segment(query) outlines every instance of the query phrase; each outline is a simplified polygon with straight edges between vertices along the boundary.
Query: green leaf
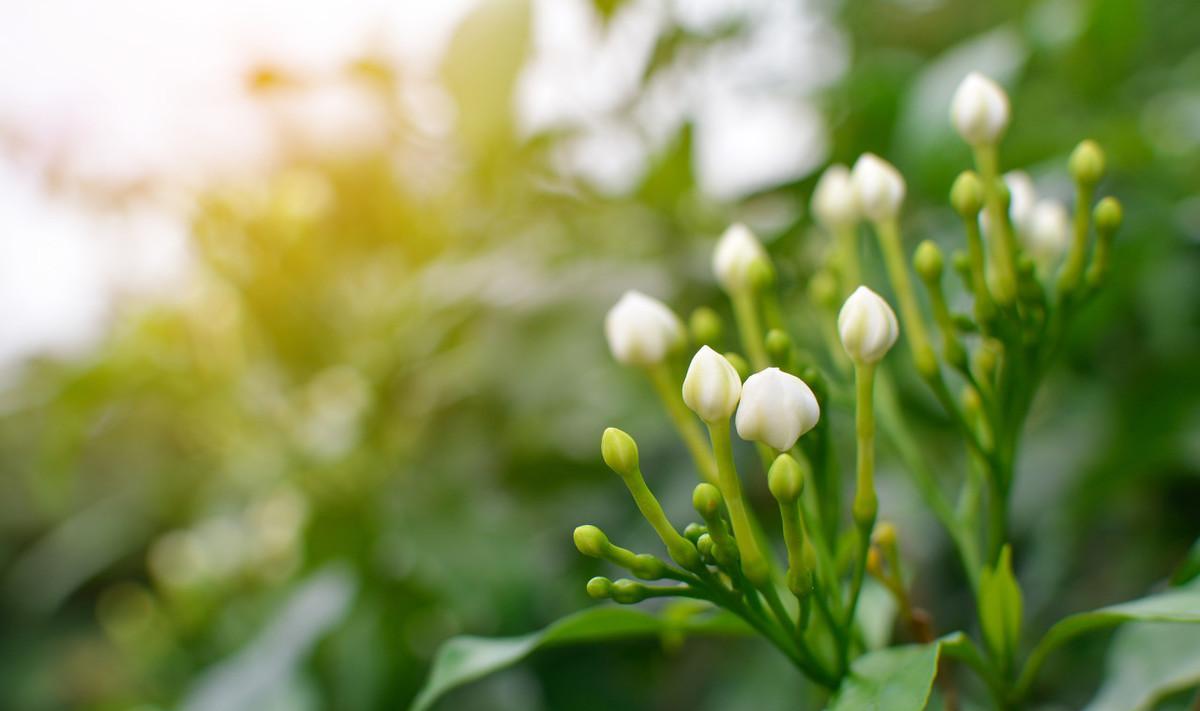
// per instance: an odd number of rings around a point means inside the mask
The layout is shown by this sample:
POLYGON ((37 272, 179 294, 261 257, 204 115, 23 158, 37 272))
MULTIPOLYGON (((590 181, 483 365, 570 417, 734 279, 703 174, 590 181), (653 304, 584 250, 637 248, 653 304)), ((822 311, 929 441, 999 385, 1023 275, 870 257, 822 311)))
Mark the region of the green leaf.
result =
POLYGON ((1164 625, 1160 623, 1138 623, 1128 625, 1119 632, 1109 652, 1105 680, 1097 695, 1085 711, 1141 711, 1150 709, 1166 695, 1200 684, 1200 629, 1191 625, 1164 625))
POLYGON ((1184 560, 1171 578, 1171 585, 1176 586, 1184 585, 1200 576, 1200 538, 1198 538, 1191 548, 1184 560))
POLYGON ((709 606, 694 606, 690 603, 680 603, 691 608, 691 614, 683 615, 678 612, 688 607, 671 606, 660 617, 634 608, 604 606, 587 609, 561 619, 540 631, 517 637, 505 638, 490 638, 463 636, 450 639, 438 650, 427 682, 414 701, 410 711, 424 711, 449 690, 517 663, 538 649, 565 644, 623 639, 661 635, 675 636, 686 633, 695 634, 738 635, 749 633, 749 628, 739 619, 728 613, 696 615, 696 610, 710 610, 709 606))
POLYGON ((1027 691, 1046 656, 1058 646, 1078 635, 1092 630, 1115 626, 1129 621, 1152 622, 1200 623, 1200 588, 1194 587, 1180 589, 1067 617, 1054 625, 1033 650, 1017 682, 1016 693, 1018 699, 1027 691))
POLYGON ((850 673, 843 682, 827 711, 912 711, 923 709, 928 701, 936 674, 943 640, 938 640, 933 643, 886 648, 863 655, 853 662, 850 673))
POLYGON ((994 658, 1000 661, 1005 669, 1010 668, 1018 643, 1023 613, 1022 595, 1012 570, 1010 547, 1005 545, 995 568, 985 568, 980 579, 980 590, 979 611, 983 636, 994 658))

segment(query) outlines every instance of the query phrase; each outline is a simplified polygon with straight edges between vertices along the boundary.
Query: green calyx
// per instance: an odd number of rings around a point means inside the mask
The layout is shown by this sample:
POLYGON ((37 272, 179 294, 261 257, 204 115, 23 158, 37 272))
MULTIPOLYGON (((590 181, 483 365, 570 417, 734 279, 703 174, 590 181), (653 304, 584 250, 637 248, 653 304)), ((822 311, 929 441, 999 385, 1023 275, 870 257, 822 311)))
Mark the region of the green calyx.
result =
POLYGON ((918 246, 913 259, 914 267, 920 277, 926 282, 935 282, 940 280, 944 267, 944 259, 941 251, 935 243, 930 240, 925 240, 918 246))

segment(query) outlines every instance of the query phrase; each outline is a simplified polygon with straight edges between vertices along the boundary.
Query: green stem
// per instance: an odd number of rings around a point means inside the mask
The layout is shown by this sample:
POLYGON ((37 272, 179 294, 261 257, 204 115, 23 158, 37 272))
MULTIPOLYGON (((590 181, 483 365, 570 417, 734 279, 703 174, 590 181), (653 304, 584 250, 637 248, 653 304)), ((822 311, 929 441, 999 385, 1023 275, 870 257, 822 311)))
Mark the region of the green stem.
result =
POLYGON ((756 588, 769 583, 769 568, 758 545, 743 498, 739 479, 732 455, 732 445, 728 421, 718 423, 707 423, 718 471, 718 485, 725 499, 729 513, 735 539, 739 549, 743 573, 756 588))
POLYGON ((754 290, 745 288, 731 294, 735 318, 739 332, 740 339, 752 366, 756 372, 769 367, 769 360, 766 352, 763 334, 756 307, 754 290))
POLYGON ((1073 218, 1073 232, 1072 241, 1066 258, 1059 274, 1058 287, 1059 302, 1063 303, 1070 299, 1079 286, 1082 277, 1087 248, 1087 237, 1091 212, 1090 208, 1094 192, 1094 187, 1077 183, 1075 211, 1073 218))
POLYGON ((711 451, 704 439, 703 433, 694 416, 682 399, 680 386, 672 376, 669 366, 664 362, 646 369, 654 388, 704 480, 715 485, 718 483, 716 464, 711 451))
POLYGON ((994 264, 994 295, 996 303, 1003 307, 1012 306, 1016 297, 1016 243, 998 186, 999 174, 997 153, 994 145, 975 146, 975 161, 983 182, 985 194, 985 204, 993 234, 989 236, 989 245, 994 264))
POLYGON ((895 220, 891 219, 875 224, 885 264, 899 303, 905 334, 918 372, 925 377, 931 377, 938 369, 935 355, 928 337, 908 271, 901 244, 899 229, 895 220))
POLYGON ((992 321, 995 315, 995 308, 987 284, 983 243, 977 219, 964 219, 964 229, 966 233, 972 286, 974 298, 974 307, 976 319, 984 333, 990 335, 992 331, 992 321))
POLYGON ((646 484, 640 468, 634 468, 630 473, 620 475, 633 497, 639 510, 654 529, 666 547, 672 560, 688 570, 696 570, 704 567, 695 546, 678 532, 670 522, 658 501, 646 484))

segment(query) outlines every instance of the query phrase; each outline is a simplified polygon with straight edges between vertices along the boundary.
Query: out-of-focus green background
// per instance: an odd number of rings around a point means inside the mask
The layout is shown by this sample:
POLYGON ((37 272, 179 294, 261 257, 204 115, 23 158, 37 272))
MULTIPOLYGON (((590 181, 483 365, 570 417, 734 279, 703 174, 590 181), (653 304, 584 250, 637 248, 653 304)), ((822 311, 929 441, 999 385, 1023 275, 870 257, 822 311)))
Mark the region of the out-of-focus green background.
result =
MULTIPOLYGON (((725 308, 706 267, 714 237, 734 218, 755 226, 781 267, 790 316, 804 329, 803 283, 821 254, 805 208, 819 167, 870 150, 890 158, 908 177, 907 245, 929 236, 950 247, 959 238, 943 197, 969 155, 946 121, 948 95, 966 70, 983 69, 1008 87, 1015 113, 1002 161, 1033 173, 1043 193, 1069 199, 1064 158, 1079 138, 1093 137, 1106 148, 1111 171, 1102 188, 1127 206, 1110 288, 1084 314, 1034 410, 1021 464, 1014 520, 1018 567, 1034 632, 1066 613, 1142 595, 1167 576, 1200 531, 1200 4, 1128 0, 787 2, 502 1, 477 3, 455 27, 435 66, 442 121, 418 115, 404 65, 373 53, 369 42, 331 78, 385 117, 386 132, 367 149, 311 151, 299 141, 254 179, 207 182, 189 213, 189 270, 162 298, 122 299, 94 346, 65 358, 27 354, 8 364, 0 395, 0 706, 7 709, 395 709, 411 701, 440 642, 459 632, 498 636, 526 632, 589 604, 582 584, 607 569, 576 554, 569 533, 576 523, 596 522, 631 547, 654 551, 651 535, 597 455, 602 427, 616 424, 638 436, 651 483, 679 523, 686 522, 693 473, 642 377, 611 362, 600 328, 604 312, 625 288, 646 289, 685 313, 704 303, 725 308)), ((654 642, 562 649, 455 693, 444 709, 793 709, 798 680, 764 644, 747 642, 694 642, 667 654, 654 642)), ((916 568, 916 594, 944 630, 971 627, 973 612, 952 552, 885 451, 881 515, 900 522, 902 547, 916 568)), ((1106 634, 1074 642, 1052 660, 1034 695, 1078 709, 1102 681, 1106 634)), ((244 75, 256 102, 282 101, 310 90, 305 73, 260 65, 244 75)), ((909 409, 940 442, 933 411, 915 396, 909 409)))

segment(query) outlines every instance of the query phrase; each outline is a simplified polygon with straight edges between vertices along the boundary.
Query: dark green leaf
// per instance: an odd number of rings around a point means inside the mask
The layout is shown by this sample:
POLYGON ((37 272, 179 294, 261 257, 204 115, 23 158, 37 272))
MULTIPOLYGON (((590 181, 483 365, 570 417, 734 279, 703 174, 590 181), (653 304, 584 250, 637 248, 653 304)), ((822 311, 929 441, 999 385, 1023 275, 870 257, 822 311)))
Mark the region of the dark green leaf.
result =
POLYGON ((517 663, 538 649, 557 645, 663 635, 696 634, 739 635, 750 631, 738 618, 726 613, 683 616, 669 610, 658 616, 633 608, 604 606, 587 609, 564 618, 539 631, 518 637, 497 639, 467 636, 457 637, 446 642, 437 653, 428 680, 412 705, 411 711, 424 711, 449 690, 517 663))
POLYGON ((1075 636, 1092 630, 1115 626, 1128 621, 1159 622, 1200 623, 1200 588, 1194 587, 1176 590, 1067 617, 1053 626, 1033 650, 1017 683, 1018 696, 1027 690, 1046 656, 1057 647, 1075 636))
POLYGON ((912 711, 924 708, 928 700, 937 668, 941 645, 941 640, 929 644, 894 647, 869 653, 857 659, 851 666, 851 671, 831 703, 828 711, 912 711))

